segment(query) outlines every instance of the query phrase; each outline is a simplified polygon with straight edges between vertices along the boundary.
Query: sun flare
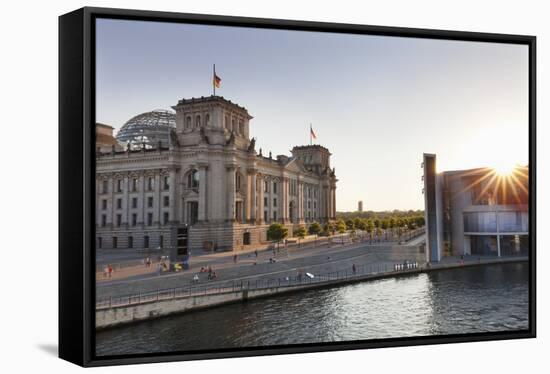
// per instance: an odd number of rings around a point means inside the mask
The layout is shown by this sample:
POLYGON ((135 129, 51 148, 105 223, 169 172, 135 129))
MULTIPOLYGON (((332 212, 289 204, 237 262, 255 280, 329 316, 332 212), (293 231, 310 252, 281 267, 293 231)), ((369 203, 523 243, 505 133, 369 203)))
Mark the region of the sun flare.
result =
POLYGON ((514 171, 517 167, 517 164, 513 163, 512 163, 503 162, 499 164, 494 166, 494 169, 496 173, 500 176, 510 176, 514 171))

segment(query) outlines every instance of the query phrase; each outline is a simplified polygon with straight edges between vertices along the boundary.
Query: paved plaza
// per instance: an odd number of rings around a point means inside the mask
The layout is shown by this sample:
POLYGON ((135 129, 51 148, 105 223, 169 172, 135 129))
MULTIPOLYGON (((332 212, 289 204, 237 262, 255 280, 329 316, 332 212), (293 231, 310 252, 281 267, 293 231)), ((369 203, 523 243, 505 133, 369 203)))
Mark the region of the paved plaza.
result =
POLYGON ((193 275, 199 274, 199 285, 210 284, 221 284, 229 282, 252 281, 259 279, 276 279, 295 276, 299 273, 325 274, 337 271, 351 270, 353 266, 376 266, 390 268, 396 263, 401 263, 406 260, 413 261, 418 259, 418 246, 414 245, 381 244, 371 244, 367 242, 354 243, 332 244, 307 243, 300 247, 285 248, 281 246, 279 251, 270 249, 259 250, 257 258, 254 251, 238 253, 236 263, 233 253, 215 253, 194 257, 191 262, 191 269, 177 273, 170 272, 159 274, 148 274, 120 280, 97 282, 97 299, 106 297, 132 294, 193 285, 193 275), (207 273, 200 273, 200 268, 211 266, 217 275, 217 280, 207 280, 207 273))

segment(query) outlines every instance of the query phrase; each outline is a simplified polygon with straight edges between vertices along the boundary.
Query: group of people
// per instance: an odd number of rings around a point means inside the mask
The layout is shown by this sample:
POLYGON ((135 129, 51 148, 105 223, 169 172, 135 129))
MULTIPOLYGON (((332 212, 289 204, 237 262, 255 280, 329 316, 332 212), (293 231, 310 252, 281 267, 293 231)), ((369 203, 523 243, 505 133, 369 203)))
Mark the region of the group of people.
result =
MULTIPOLYGON (((213 270, 211 266, 207 266, 209 267, 201 267, 200 272, 201 273, 208 273, 208 280, 212 280, 217 279, 217 273, 213 270)), ((193 280, 196 284, 199 280, 199 275, 197 274, 195 274, 193 278, 193 280)))

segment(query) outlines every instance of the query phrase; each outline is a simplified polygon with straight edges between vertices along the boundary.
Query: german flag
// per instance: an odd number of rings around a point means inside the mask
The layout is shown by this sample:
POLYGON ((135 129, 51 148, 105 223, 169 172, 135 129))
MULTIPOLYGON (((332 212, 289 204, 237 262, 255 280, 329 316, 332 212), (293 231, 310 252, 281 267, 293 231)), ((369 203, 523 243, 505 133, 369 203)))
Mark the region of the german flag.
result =
POLYGON ((213 79, 213 84, 216 88, 220 88, 221 84, 221 79, 220 77, 216 75, 215 71, 214 70, 213 79))
POLYGON ((314 131, 311 124, 310 125, 310 135, 313 139, 317 139, 316 133, 314 131))

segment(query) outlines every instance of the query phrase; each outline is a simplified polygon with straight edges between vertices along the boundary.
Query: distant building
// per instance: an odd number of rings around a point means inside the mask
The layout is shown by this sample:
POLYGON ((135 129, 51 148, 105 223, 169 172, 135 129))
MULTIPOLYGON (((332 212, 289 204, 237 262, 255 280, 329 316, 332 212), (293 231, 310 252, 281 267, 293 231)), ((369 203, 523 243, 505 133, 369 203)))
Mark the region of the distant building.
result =
POLYGON ((514 255, 527 255, 529 247, 528 198, 528 167, 517 167, 510 176, 500 175, 492 168, 480 168, 467 170, 436 172, 436 156, 432 154, 423 154, 425 214, 427 232, 426 249, 428 261, 437 262, 445 255, 509 256, 514 255))
POLYGON ((298 226, 336 219, 336 171, 330 165, 330 151, 319 145, 294 146, 290 155, 273 156, 256 149, 255 139, 250 139, 249 122, 252 118, 246 109, 222 97, 211 96, 180 100, 173 106, 174 112, 157 110, 135 116, 124 125, 116 136, 123 147, 119 149, 112 137, 112 127, 109 138, 97 145, 96 166, 96 232, 97 248, 177 248, 174 257, 185 256, 190 249, 222 250, 247 248, 267 241, 266 230, 271 223, 280 222, 288 228, 290 236, 298 226))
POLYGON ((363 212, 363 201, 358 201, 358 212, 363 212))

